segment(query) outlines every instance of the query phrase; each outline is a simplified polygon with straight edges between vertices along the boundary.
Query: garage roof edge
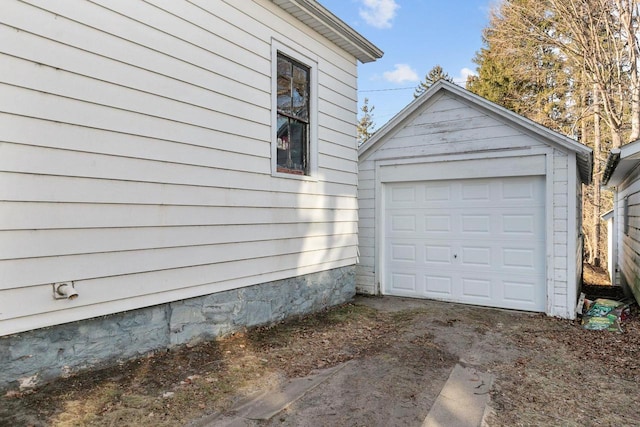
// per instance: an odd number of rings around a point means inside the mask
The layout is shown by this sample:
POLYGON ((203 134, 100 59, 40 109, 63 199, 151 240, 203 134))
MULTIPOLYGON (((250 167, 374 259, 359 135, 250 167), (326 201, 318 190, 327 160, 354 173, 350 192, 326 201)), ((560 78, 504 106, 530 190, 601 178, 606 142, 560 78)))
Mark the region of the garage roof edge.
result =
POLYGON ((505 119, 537 135, 549 142, 571 151, 575 153, 582 182, 586 184, 591 183, 593 167, 593 153, 592 149, 574 140, 507 109, 483 98, 459 86, 444 80, 439 80, 424 93, 409 104, 384 125, 367 141, 358 148, 359 159, 363 160, 373 151, 373 147, 377 146, 396 129, 403 124, 408 117, 441 91, 445 91, 464 99, 489 112, 505 119))

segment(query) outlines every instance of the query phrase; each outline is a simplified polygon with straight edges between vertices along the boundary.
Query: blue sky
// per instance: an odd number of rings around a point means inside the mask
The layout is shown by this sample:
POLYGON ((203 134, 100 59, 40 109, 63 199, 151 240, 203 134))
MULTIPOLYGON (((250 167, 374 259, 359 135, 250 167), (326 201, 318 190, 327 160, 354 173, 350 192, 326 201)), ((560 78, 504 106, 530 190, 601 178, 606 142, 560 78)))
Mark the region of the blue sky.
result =
POLYGON ((489 9, 496 0, 319 0, 320 3, 385 52, 383 58, 373 63, 359 64, 359 109, 365 97, 369 98, 369 105, 375 106, 374 119, 377 129, 413 100, 413 90, 432 67, 438 64, 458 83, 463 85, 468 73, 475 72, 476 65, 471 61, 482 45, 482 31, 488 23, 489 9))

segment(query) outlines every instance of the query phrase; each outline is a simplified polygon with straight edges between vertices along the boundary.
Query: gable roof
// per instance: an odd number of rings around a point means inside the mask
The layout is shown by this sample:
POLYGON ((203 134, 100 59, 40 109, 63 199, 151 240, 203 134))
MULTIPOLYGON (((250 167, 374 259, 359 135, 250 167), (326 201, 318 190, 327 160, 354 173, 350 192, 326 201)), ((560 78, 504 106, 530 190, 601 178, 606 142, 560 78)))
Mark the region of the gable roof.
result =
POLYGON ((270 0, 284 10, 358 59, 362 63, 372 62, 382 57, 383 52, 327 9, 314 0, 270 0))
POLYGON ((640 140, 637 140, 630 143, 626 144, 619 148, 611 150, 608 156, 603 175, 602 182, 602 186, 613 187, 618 186, 635 167, 640 164, 640 140))
POLYGON ((444 92, 451 94, 471 104, 475 107, 492 116, 504 120, 530 134, 541 139, 549 145, 563 148, 576 153, 579 172, 582 182, 588 185, 591 181, 593 165, 593 154, 590 148, 576 141, 496 104, 481 97, 459 86, 444 80, 439 80, 425 92, 409 104, 388 122, 375 132, 372 137, 359 147, 358 154, 361 159, 365 158, 379 146, 398 129, 405 124, 413 113, 432 99, 438 94, 444 92))

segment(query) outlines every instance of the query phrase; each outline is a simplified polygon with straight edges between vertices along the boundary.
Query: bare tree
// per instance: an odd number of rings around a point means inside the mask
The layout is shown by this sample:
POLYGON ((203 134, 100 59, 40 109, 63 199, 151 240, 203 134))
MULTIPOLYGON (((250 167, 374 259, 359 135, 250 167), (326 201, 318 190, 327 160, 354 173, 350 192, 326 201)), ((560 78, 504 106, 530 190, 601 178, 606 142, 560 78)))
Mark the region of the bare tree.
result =
POLYGON ((358 145, 360 145, 368 140, 374 132, 373 131, 375 124, 373 121, 373 113, 375 106, 369 107, 368 102, 370 101, 365 97, 361 110, 362 115, 358 121, 357 128, 357 133, 358 145))

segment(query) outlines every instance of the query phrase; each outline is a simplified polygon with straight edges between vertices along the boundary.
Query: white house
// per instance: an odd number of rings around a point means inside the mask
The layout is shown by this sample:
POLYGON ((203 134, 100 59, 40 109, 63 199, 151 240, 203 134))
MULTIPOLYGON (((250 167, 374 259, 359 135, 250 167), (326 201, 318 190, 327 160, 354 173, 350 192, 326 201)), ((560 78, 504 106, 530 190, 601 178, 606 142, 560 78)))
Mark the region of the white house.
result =
POLYGON ((358 292, 434 299, 547 313, 554 316, 572 318, 581 282, 582 257, 581 214, 582 184, 591 182, 592 153, 589 148, 477 96, 451 83, 440 80, 373 135, 359 150, 359 236, 360 262, 356 272, 358 292))
POLYGON ((640 139, 611 151, 608 157, 602 184, 614 192, 614 206, 612 214, 606 218, 609 232, 609 270, 613 285, 621 285, 632 292, 636 300, 640 301, 640 261, 637 254, 640 250, 640 220, 640 139))
POLYGON ((0 387, 31 383, 116 357, 127 358, 157 348, 279 319, 344 301, 354 295, 357 252, 357 61, 369 62, 381 57, 381 51, 314 0, 64 0, 8 0, 2 3, 0 58, 0 318, 0 387))

